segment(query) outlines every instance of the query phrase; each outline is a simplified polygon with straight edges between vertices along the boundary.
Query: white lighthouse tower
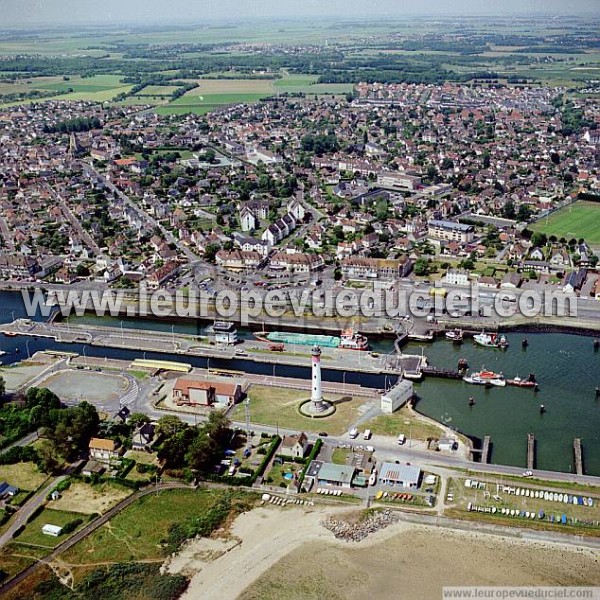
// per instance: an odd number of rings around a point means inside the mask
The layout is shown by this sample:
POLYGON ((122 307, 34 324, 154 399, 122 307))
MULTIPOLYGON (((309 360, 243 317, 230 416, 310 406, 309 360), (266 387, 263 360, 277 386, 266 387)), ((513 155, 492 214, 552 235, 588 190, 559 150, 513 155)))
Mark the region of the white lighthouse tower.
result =
POLYGON ((313 346, 311 351, 312 361, 312 390, 311 399, 313 406, 313 412, 320 412, 326 409, 327 407, 323 400, 321 378, 321 367, 320 362, 321 350, 319 346, 313 346))

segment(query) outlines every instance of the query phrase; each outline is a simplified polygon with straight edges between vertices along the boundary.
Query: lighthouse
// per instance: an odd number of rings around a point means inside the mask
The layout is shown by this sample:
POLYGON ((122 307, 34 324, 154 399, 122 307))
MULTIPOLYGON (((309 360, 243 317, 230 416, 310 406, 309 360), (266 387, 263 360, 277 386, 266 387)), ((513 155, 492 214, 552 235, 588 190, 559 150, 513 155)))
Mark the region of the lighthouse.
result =
POLYGON ((320 362, 321 350, 319 346, 314 346, 311 351, 312 361, 312 389, 311 400, 313 404, 313 412, 319 412, 325 410, 327 407, 323 400, 321 380, 321 367, 320 362))

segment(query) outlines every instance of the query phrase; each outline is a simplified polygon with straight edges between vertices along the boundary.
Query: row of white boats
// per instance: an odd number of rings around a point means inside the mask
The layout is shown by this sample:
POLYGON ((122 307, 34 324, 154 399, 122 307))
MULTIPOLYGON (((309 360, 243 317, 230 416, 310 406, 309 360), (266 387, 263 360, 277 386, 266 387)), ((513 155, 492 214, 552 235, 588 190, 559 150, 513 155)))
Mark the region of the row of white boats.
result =
POLYGON ((557 515, 551 514, 547 516, 543 510, 539 510, 538 512, 513 509, 505 507, 499 508, 495 506, 487 507, 476 505, 469 502, 467 506, 467 512, 475 512, 502 515, 512 517, 518 517, 532 520, 537 519, 542 520, 546 519, 553 523, 558 523, 567 524, 567 522, 577 522, 576 520, 567 518, 566 514, 557 515))
POLYGON ((594 502, 593 498, 568 494, 569 493, 561 493, 539 490, 535 490, 523 488, 515 488, 507 486, 504 486, 503 490, 505 493, 538 499, 542 499, 546 501, 593 507, 594 506, 594 502))
POLYGON ((268 503, 281 506, 285 506, 289 504, 293 504, 310 506, 314 506, 314 501, 305 500, 297 498, 283 498, 265 493, 262 496, 262 503, 268 503))
POLYGON ((339 496, 343 495, 341 490, 336 490, 324 488, 317 488, 316 492, 319 494, 328 495, 339 496))

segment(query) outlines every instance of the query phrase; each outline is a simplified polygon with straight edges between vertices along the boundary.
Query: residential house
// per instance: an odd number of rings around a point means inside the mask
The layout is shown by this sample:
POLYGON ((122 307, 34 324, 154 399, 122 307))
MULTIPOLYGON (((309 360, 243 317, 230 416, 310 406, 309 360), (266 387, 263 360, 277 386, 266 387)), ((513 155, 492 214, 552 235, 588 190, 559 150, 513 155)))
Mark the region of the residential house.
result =
POLYGON ((150 451, 155 438, 155 425, 152 423, 142 423, 134 432, 132 436, 132 449, 138 451, 150 451))
POLYGON ((89 455, 91 459, 102 462, 108 462, 112 459, 118 458, 119 454, 119 444, 115 440, 99 438, 91 438, 89 445, 89 455))
POLYGON ((308 444, 308 439, 305 433, 301 432, 300 434, 284 435, 279 450, 279 454, 293 458, 303 458, 305 454, 308 444))

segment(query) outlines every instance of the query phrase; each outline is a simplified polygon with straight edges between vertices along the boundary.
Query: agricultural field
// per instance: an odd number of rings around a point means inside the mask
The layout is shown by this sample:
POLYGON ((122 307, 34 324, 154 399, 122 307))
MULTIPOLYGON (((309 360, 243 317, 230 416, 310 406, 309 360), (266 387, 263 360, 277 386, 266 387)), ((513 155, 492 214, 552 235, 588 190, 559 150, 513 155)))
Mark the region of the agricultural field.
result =
POLYGON ((273 83, 275 90, 281 93, 298 94, 296 93, 313 94, 330 94, 334 95, 351 93, 353 88, 353 84, 344 83, 340 84, 335 84, 331 83, 321 84, 317 83, 318 77, 314 75, 300 74, 290 74, 274 81, 273 83))
MULTIPOLYGON (((285 428, 315 432, 325 431, 331 434, 338 435, 346 431, 359 415, 359 408, 364 401, 349 396, 333 395, 326 394, 327 399, 336 403, 336 412, 329 417, 313 419, 302 415, 298 411, 299 404, 310 397, 310 391, 264 386, 253 386, 249 389, 251 422, 259 424, 276 425, 285 428)), ((238 405, 230 417, 235 421, 244 421, 244 405, 238 405)))
POLYGON ((600 203, 588 201, 577 201, 571 205, 558 210, 547 218, 542 219, 529 227, 534 231, 543 232, 549 236, 554 235, 558 238, 564 237, 568 240, 572 238, 582 238, 592 246, 600 246, 600 227, 597 225, 600 218, 600 203))
POLYGON ((160 114, 183 114, 189 112, 204 114, 221 106, 230 104, 254 102, 274 94, 273 80, 238 79, 203 79, 198 81, 199 87, 189 91, 181 97, 165 106, 161 106, 156 110, 160 114))
MULTIPOLYGON (((2 101, 2 97, 10 94, 40 91, 48 94, 43 100, 87 100, 101 102, 110 101, 119 94, 128 92, 133 86, 121 83, 122 75, 107 74, 84 78, 79 76, 72 76, 66 80, 62 77, 45 77, 21 79, 14 83, 0 82, 0 105, 2 101)), ((23 104, 38 100, 34 98, 27 98, 20 101, 11 101, 7 105, 23 104)))

